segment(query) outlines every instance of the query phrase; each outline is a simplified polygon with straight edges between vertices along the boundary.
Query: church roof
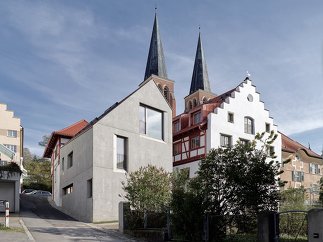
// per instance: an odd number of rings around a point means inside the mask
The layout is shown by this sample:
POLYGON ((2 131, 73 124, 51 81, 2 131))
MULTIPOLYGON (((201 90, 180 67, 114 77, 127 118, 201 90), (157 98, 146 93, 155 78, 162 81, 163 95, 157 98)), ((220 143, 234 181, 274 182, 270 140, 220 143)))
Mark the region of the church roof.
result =
POLYGON ((199 32, 199 34, 197 48, 196 53, 194 66, 192 78, 191 82, 190 93, 191 94, 200 89, 206 91, 211 92, 208 75, 207 66, 202 45, 201 36, 199 32))
POLYGON ((159 77, 168 78, 167 76, 167 72, 165 62, 161 38, 160 36, 158 23, 157 14, 155 14, 154 24, 153 27, 150 44, 149 53, 148 55, 146 68, 144 80, 145 80, 153 74, 159 76, 159 77))
POLYGON ((70 138, 74 137, 78 132, 88 125, 88 122, 85 120, 81 120, 67 127, 57 131, 52 132, 51 136, 46 147, 44 151, 43 157, 45 157, 50 158, 55 147, 57 141, 59 137, 70 138))
POLYGON ((322 158, 322 157, 310 149, 301 144, 287 136, 280 132, 281 133, 282 141, 282 151, 285 151, 291 153, 295 153, 299 150, 303 150, 308 156, 316 158, 322 158))

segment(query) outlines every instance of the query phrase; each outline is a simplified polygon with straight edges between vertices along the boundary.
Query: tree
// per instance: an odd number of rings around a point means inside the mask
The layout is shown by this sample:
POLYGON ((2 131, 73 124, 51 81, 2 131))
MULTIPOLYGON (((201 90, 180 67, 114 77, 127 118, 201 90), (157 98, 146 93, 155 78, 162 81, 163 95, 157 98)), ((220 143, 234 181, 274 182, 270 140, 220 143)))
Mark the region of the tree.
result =
POLYGON ((280 211, 299 210, 307 210, 307 208, 305 204, 306 193, 306 189, 303 188, 305 187, 302 187, 298 188, 288 188, 287 190, 281 191, 280 195, 281 197, 281 202, 280 211))
POLYGON ((202 236, 202 229, 203 219, 204 213, 201 204, 201 198, 197 192, 199 187, 195 187, 194 179, 192 180, 189 179, 189 171, 186 169, 181 169, 183 170, 173 172, 172 179, 172 199, 171 203, 172 215, 172 222, 174 233, 179 237, 189 241, 200 241, 202 236))
POLYGON ((217 216, 216 223, 219 239, 225 234, 225 226, 231 223, 235 222, 239 229, 248 230, 251 228, 239 228, 240 224, 253 226, 252 222, 256 220, 257 213, 268 210, 277 210, 279 198, 278 188, 280 184, 278 176, 282 173, 279 170, 281 164, 277 161, 274 152, 268 154, 268 147, 273 143, 277 136, 272 131, 266 141, 262 141, 266 133, 257 134, 255 140, 246 144, 239 142, 232 147, 220 148, 211 150, 205 159, 201 161, 199 169, 197 173, 196 182, 197 191, 202 199, 201 205, 204 211, 217 216), (261 148, 257 150, 256 145, 261 141, 261 148))
POLYGON ((42 140, 38 142, 39 145, 45 147, 46 147, 46 146, 48 143, 50 139, 50 135, 43 135, 42 138, 42 140))
POLYGON ((127 178, 127 181, 122 183, 124 191, 126 192, 125 198, 130 202, 131 207, 139 211, 153 211, 157 212, 162 210, 164 207, 169 205, 171 194, 170 190, 171 186, 170 174, 162 168, 158 168, 149 164, 147 167, 140 167, 138 171, 131 172, 127 178))
POLYGON ((23 185, 25 189, 28 188, 43 190, 51 191, 52 184, 51 177, 51 162, 47 160, 41 159, 34 157, 34 159, 25 164, 25 168, 27 171, 28 176, 24 180, 24 181, 23 185))

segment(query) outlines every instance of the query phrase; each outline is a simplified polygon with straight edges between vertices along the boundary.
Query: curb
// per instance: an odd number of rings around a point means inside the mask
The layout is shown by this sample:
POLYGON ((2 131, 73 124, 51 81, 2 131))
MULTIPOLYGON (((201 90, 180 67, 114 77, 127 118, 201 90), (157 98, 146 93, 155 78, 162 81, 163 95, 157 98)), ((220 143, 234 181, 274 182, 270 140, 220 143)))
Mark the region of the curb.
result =
POLYGON ((28 237, 29 240, 31 241, 35 241, 35 240, 30 232, 24 223, 22 219, 19 219, 19 221, 23 228, 25 232, 28 237))

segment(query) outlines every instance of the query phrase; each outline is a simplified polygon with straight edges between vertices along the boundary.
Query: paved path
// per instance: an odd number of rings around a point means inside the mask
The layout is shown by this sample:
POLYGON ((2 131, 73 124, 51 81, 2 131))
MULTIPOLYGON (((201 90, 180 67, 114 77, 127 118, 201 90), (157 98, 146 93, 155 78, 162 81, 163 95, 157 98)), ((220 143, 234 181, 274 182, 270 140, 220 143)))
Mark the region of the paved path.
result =
POLYGON ((57 241, 61 242, 70 241, 109 241, 113 242, 130 241, 136 241, 120 233, 115 229, 110 229, 106 226, 98 226, 94 224, 88 224, 77 221, 54 208, 49 204, 47 198, 31 197, 24 194, 21 198, 21 208, 20 217, 22 221, 21 228, 25 225, 27 229, 27 233, 17 232, 8 232, 0 231, 0 241, 46 241, 57 241), (27 234, 29 230, 30 234, 27 234))

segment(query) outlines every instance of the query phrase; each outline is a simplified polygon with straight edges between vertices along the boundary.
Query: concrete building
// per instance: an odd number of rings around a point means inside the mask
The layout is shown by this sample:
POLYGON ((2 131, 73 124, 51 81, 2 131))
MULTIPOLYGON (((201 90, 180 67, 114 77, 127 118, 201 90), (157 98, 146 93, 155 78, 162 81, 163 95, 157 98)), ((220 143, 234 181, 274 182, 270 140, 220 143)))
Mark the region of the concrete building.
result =
POLYGON ((245 142, 252 141, 257 133, 266 132, 265 139, 272 129, 278 136, 274 143, 268 148, 275 152, 277 157, 281 157, 281 138, 273 119, 269 114, 260 98, 260 96, 252 82, 248 77, 236 87, 220 95, 216 95, 211 92, 206 62, 202 45, 201 36, 199 35, 190 91, 189 95, 185 97, 185 111, 181 114, 177 115, 173 120, 173 161, 174 169, 189 169, 190 178, 195 176, 200 160, 204 158, 210 149, 214 148, 231 146, 239 140, 245 142))
MULTIPOLYGON (((26 171, 23 167, 23 129, 20 118, 15 117, 14 112, 7 109, 7 104, 0 104, 0 166, 5 166, 14 161, 26 175, 26 171)), ((19 194, 22 180, 22 176, 19 173, 9 174, 5 172, 0 174, 0 200, 5 200, 9 201, 10 205, 10 212, 19 212, 19 194)), ((5 210, 0 206, 0 212, 5 210)))
POLYGON ((118 220, 118 203, 125 200, 121 182, 126 181, 126 174, 149 164, 164 168, 168 172, 172 172, 172 118, 175 111, 174 82, 168 79, 158 26, 157 16, 155 16, 144 81, 140 84, 139 88, 121 101, 114 104, 101 115, 93 120, 61 148, 60 195, 62 209, 71 216, 83 221, 93 222, 118 220))
POLYGON ((44 151, 43 158, 51 158, 51 164, 52 186, 52 197, 54 201, 57 206, 61 206, 61 199, 60 176, 61 166, 60 161, 60 157, 61 147, 77 134, 80 131, 89 123, 85 120, 81 120, 63 129, 56 131, 52 132, 52 133, 44 151))
POLYGON ((149 164, 162 167, 171 173, 172 169, 171 153, 172 149, 172 110, 159 90, 153 79, 147 79, 138 89, 123 100, 117 103, 105 111, 102 115, 90 122, 88 126, 61 148, 61 173, 62 205, 63 210, 72 216, 80 220, 89 222, 110 221, 118 220, 118 205, 120 201, 124 201, 121 181, 125 181, 127 171, 131 172, 149 164))
POLYGON ((319 182, 322 177, 323 173, 323 160, 321 156, 315 153, 315 152, 283 134, 281 134, 282 140, 282 159, 285 160, 290 159, 290 162, 286 164, 282 167, 283 172, 281 175, 281 179, 287 182, 284 187, 284 189, 293 188, 298 188, 302 187, 306 189, 307 194, 306 199, 307 204, 311 205, 318 202, 320 186, 319 187, 319 182))

